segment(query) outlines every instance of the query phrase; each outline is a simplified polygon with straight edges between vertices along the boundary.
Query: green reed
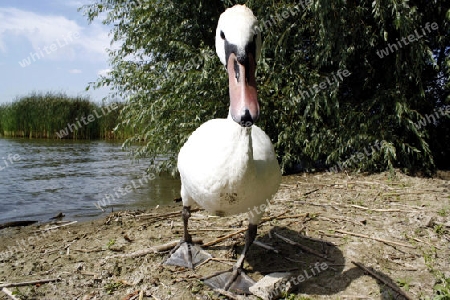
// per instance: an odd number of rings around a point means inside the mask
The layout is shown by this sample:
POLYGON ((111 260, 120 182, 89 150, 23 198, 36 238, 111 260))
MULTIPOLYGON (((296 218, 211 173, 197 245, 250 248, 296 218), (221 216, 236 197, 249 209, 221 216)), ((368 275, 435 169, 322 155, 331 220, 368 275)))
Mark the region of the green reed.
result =
POLYGON ((119 117, 123 104, 119 102, 104 104, 96 104, 86 97, 70 97, 64 94, 52 93, 34 93, 27 96, 21 97, 16 99, 10 103, 0 105, 0 136, 55 139, 125 139, 129 133, 127 128, 123 128, 119 131, 113 131, 119 122, 119 117))

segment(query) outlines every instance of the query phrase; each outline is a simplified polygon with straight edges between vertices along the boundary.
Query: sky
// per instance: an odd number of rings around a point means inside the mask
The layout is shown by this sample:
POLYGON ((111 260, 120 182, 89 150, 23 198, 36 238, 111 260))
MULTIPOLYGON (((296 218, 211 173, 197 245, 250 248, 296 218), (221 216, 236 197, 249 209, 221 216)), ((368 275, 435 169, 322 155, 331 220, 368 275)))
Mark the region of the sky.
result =
POLYGON ((34 92, 41 93, 53 92, 66 94, 70 96, 89 96, 92 101, 99 102, 110 92, 107 88, 86 91, 87 83, 97 81, 99 74, 106 74, 109 69, 108 56, 106 50, 110 45, 109 26, 103 25, 99 19, 90 24, 82 13, 76 10, 84 4, 90 3, 94 0, 1 0, 0 5, 0 104, 10 102, 18 97, 28 95, 34 92))

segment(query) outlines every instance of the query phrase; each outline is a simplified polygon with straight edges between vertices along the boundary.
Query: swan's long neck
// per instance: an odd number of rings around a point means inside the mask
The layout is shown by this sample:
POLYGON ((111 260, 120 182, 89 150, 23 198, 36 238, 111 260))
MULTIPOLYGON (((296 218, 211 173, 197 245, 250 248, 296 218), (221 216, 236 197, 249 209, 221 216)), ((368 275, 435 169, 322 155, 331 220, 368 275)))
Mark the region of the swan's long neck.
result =
MULTIPOLYGON (((245 178, 253 177, 252 175, 255 171, 254 161, 253 156, 253 145, 251 131, 252 133, 252 127, 242 127, 236 124, 235 129, 235 134, 230 157, 232 169, 228 171, 233 173, 232 179, 233 177, 237 180, 245 180, 245 178)), ((234 123, 234 121, 230 119, 229 121, 234 123)))

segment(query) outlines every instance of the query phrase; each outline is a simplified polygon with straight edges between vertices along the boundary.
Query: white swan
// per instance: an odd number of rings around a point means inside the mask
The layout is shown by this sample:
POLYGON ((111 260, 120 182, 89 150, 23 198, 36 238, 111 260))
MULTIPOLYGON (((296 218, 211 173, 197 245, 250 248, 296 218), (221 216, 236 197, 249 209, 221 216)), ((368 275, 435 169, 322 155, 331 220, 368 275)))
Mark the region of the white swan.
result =
MULTIPOLYGON (((257 226, 264 212, 265 203, 277 192, 281 179, 281 173, 272 144, 268 136, 258 127, 253 125, 259 116, 255 75, 256 63, 260 53, 261 41, 260 33, 257 28, 257 20, 252 11, 244 5, 236 5, 224 12, 220 17, 216 33, 216 51, 221 61, 226 67, 229 77, 230 108, 228 119, 213 119, 201 125, 189 138, 180 151, 178 157, 178 168, 182 181, 181 194, 183 205, 184 235, 185 247, 173 254, 166 263, 187 266, 192 268, 207 257, 201 249, 192 245, 192 239, 187 229, 190 207, 195 203, 212 213, 221 216, 247 212, 250 217, 244 250, 233 271, 221 277, 222 283, 221 289, 248 289, 245 285, 247 277, 241 271, 246 253, 256 237, 257 226)), ((216 284, 209 282, 213 287, 220 287, 216 279, 216 284)), ((248 280, 247 285, 253 284, 248 280)))

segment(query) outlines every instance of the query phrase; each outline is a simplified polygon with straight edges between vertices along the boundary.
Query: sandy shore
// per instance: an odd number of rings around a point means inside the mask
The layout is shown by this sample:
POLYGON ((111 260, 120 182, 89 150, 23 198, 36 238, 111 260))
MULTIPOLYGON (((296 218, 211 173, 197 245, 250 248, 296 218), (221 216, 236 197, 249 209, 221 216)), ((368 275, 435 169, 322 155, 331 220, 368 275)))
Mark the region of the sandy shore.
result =
MULTIPOLYGON (((371 176, 321 173, 286 176, 279 191, 266 212, 264 222, 259 226, 257 240, 276 249, 276 252, 253 244, 245 267, 247 274, 257 281, 267 274, 276 271, 290 271, 295 278, 305 277, 285 299, 431 299, 440 292, 450 297, 450 189, 449 172, 440 172, 436 178, 412 178, 398 172, 393 179, 386 173, 371 176), (310 272, 319 264, 327 267, 320 271, 310 272), (447 281, 447 289, 439 286, 440 281, 447 281)), ((182 235, 181 208, 180 204, 143 211, 119 211, 99 220, 81 223, 41 224, 0 230, 0 286, 4 287, 0 299, 140 299, 225 299, 202 283, 201 278, 217 271, 228 269, 243 248, 247 215, 219 218, 200 210, 193 213, 189 226, 193 236, 211 245, 203 248, 215 258, 194 270, 162 265, 169 249, 165 244, 178 241, 182 235)), ((253 296, 247 296, 243 299, 258 299, 253 296)))

